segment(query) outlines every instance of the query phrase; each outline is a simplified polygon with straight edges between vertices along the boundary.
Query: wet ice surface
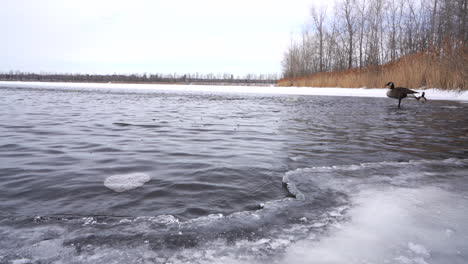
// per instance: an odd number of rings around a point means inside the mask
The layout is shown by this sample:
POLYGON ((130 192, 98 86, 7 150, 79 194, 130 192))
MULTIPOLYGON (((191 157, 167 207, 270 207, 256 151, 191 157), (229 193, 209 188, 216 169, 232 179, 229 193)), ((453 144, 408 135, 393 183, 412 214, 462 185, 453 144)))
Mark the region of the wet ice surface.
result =
POLYGON ((0 88, 0 135, 0 263, 416 263, 465 263, 468 258, 468 159, 468 105, 454 102, 436 101, 420 104, 415 101, 404 101, 400 111, 391 99, 306 96, 253 95, 156 91, 106 90, 22 89, 0 88))
POLYGON ((468 159, 447 159, 445 160, 423 160, 404 162, 365 163, 358 166, 341 166, 308 168, 288 172, 283 179, 292 192, 303 199, 316 199, 316 195, 324 189, 347 193, 352 201, 352 205, 347 214, 349 221, 340 222, 336 225, 331 225, 327 235, 318 241, 301 241, 288 248, 285 259, 292 263, 310 263, 310 259, 317 263, 463 263, 467 261, 468 245, 468 218, 467 173, 468 159), (451 181, 458 182, 457 186, 450 185, 451 181), (310 185, 316 190, 311 192, 310 185))
POLYGON ((330 227, 329 234, 318 241, 300 241, 289 248, 284 258, 286 263, 388 263, 411 264, 436 263, 466 263, 468 256, 467 244, 468 238, 468 230, 466 229, 468 204, 467 198, 436 188, 426 188, 408 189, 398 189, 360 192, 354 200, 357 204, 349 212, 348 216, 351 220, 342 224, 330 227))

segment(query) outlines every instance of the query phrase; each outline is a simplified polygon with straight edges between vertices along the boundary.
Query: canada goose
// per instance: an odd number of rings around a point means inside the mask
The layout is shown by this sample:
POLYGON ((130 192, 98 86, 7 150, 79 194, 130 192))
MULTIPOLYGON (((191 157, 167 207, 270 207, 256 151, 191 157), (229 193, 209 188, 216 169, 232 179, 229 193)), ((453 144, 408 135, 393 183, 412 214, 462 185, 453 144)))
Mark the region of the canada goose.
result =
POLYGON ((385 87, 388 86, 389 88, 386 95, 391 98, 397 99, 399 100, 398 107, 399 108, 400 108, 401 100, 406 97, 407 97, 408 94, 412 95, 419 92, 411 90, 407 88, 401 87, 395 87, 393 82, 388 82, 385 86, 385 87))
POLYGON ((419 102, 423 103, 427 102, 427 100, 425 96, 425 92, 424 91, 420 97, 415 97, 419 102))

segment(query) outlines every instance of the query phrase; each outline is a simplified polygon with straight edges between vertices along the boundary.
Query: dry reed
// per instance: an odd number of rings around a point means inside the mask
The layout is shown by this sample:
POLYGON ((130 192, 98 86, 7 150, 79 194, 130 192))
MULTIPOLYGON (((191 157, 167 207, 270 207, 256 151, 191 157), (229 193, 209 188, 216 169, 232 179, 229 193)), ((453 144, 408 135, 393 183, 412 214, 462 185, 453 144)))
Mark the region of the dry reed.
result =
POLYGON ((448 90, 464 90, 468 89, 467 81, 468 79, 468 57, 467 48, 465 45, 463 48, 451 49, 446 48, 439 52, 429 51, 408 55, 388 64, 359 69, 353 69, 336 72, 326 72, 318 73, 303 77, 291 78, 285 78, 278 81, 278 86, 296 86, 319 87, 341 87, 358 88, 362 87, 375 88, 383 87, 385 83, 392 81, 399 86, 414 88, 436 88, 448 90))

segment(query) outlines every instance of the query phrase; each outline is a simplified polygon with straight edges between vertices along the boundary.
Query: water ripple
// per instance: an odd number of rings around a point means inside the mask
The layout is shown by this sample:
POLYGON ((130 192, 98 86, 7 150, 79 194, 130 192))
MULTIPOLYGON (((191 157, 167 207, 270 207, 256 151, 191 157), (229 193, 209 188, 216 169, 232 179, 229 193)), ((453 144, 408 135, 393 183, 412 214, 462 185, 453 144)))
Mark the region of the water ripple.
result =
POLYGON ((224 215, 242 211, 272 200, 282 199, 288 195, 282 187, 281 178, 284 173, 298 168, 419 159, 467 158, 468 106, 453 102, 433 101, 423 105, 408 101, 401 110, 395 109, 394 102, 381 98, 356 98, 313 96, 273 96, 197 93, 145 92, 88 90, 30 89, 0 88, 1 106, 9 110, 0 114, 0 195, 2 215, 17 216, 69 214, 84 215, 172 215, 185 219, 220 213, 224 215), (143 173, 151 176, 151 180, 142 187, 119 193, 113 192, 102 184, 109 175, 143 173))

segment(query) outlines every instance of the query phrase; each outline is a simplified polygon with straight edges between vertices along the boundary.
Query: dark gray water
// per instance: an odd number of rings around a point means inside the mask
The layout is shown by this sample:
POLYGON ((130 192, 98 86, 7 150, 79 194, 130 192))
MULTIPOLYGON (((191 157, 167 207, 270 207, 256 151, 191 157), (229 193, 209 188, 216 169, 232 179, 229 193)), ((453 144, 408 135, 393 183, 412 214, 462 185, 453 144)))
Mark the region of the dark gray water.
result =
POLYGON ((401 199, 399 210, 411 212, 415 219, 434 215, 434 206, 448 202, 459 206, 436 209, 450 216, 447 223, 437 217, 424 233, 434 234, 434 226, 440 226, 442 234, 450 234, 452 252, 423 242, 435 240, 421 235, 394 242, 398 250, 370 256, 355 256, 362 262, 389 259, 395 263, 459 263, 468 260, 468 228, 465 214, 459 213, 468 208, 468 104, 445 101, 434 101, 424 104, 408 100, 397 110, 395 100, 383 98, 308 96, 252 95, 188 92, 81 89, 10 88, 0 88, 0 236, 0 263, 197 263, 255 263, 264 261, 285 262, 313 259, 318 263, 342 263, 339 259, 328 262, 318 253, 299 258, 295 253, 304 241, 316 241, 306 247, 324 250, 326 238, 334 238, 333 228, 360 219, 359 205, 380 197, 384 207, 392 207, 387 202, 401 199), (108 177, 132 177, 136 174, 150 179, 139 187, 117 192, 103 184, 108 177), (420 211, 408 210, 424 196, 420 211), (370 199, 361 198, 370 193, 370 199))

